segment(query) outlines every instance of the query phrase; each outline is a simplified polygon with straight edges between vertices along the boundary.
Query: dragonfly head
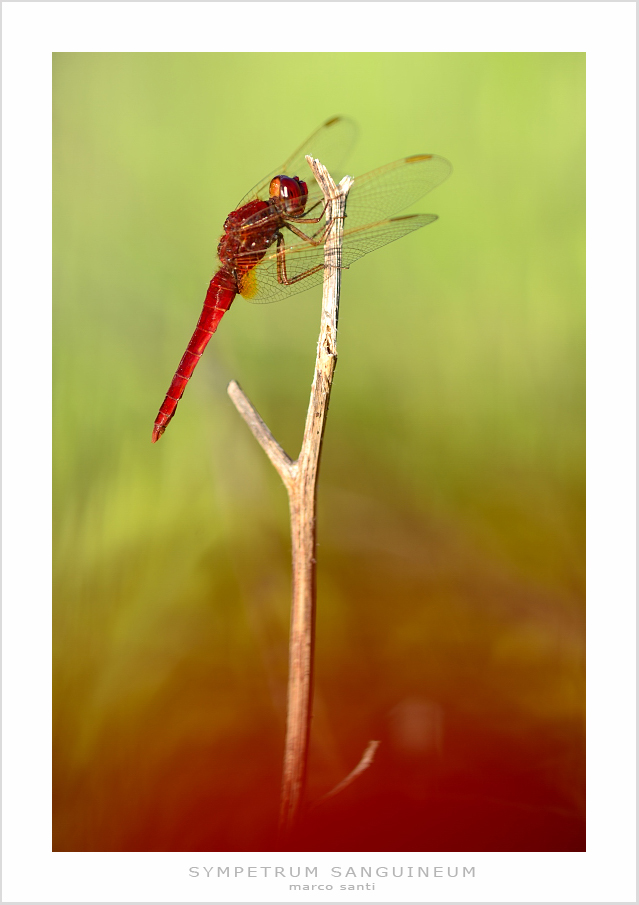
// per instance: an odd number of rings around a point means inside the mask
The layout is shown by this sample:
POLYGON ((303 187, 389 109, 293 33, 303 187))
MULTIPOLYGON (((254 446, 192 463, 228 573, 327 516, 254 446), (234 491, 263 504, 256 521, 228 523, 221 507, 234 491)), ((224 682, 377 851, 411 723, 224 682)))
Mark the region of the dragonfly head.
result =
POLYGON ((297 177, 291 177, 284 175, 280 175, 273 178, 270 183, 269 194, 272 199, 276 200, 281 210, 289 216, 298 217, 304 213, 308 196, 308 191, 307 184, 297 177))

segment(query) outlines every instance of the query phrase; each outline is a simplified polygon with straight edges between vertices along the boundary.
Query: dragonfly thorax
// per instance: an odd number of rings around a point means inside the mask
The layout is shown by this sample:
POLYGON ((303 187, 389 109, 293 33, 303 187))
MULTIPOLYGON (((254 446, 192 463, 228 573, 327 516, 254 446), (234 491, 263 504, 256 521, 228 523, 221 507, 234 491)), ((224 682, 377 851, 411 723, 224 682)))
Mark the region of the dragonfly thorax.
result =
POLYGON ((256 266, 276 239, 279 218, 273 218, 273 203, 256 199, 244 205, 229 214, 224 225, 224 233, 218 245, 218 256, 223 267, 231 273, 242 274, 256 266))

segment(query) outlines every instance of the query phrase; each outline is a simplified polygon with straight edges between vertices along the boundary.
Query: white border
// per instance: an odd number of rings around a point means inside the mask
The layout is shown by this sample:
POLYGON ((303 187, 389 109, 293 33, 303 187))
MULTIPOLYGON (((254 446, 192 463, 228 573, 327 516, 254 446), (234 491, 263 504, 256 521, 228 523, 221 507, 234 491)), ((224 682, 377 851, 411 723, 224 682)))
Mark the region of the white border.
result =
MULTIPOLYGON (((634 670, 634 377, 635 5, 631 3, 195 3, 3 3, 3 211, 4 631, 4 901, 289 901, 278 884, 246 879, 217 886, 187 877, 190 865, 332 864, 473 864, 477 875, 467 887, 450 880, 416 891, 398 882, 360 901, 457 901, 634 901, 634 824, 630 804, 634 799, 634 670), (50 853, 50 789, 49 634, 50 558, 50 296, 51 292, 50 107, 51 51, 273 51, 273 20, 293 14, 308 51, 586 51, 588 78, 588 158, 589 676, 589 829, 587 853, 499 853, 389 854, 227 855, 207 859, 200 853, 50 853), (320 12, 339 22, 340 32, 327 34, 312 18, 320 12)), ((322 893, 303 901, 343 901, 322 893)))

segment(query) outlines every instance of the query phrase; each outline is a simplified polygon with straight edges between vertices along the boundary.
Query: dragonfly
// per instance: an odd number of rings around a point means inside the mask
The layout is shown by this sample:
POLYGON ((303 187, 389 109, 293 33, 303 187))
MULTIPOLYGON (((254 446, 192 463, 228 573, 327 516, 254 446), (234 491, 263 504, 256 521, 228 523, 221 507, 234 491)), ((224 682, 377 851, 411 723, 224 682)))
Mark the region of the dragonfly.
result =
MULTIPOLYGON (((154 423, 152 441, 157 442, 172 419, 188 383, 209 341, 237 295, 255 303, 271 303, 303 291, 321 282, 326 268, 324 242, 331 226, 327 205, 319 186, 313 182, 309 185, 299 174, 308 171, 306 155, 319 159, 337 182, 341 163, 354 143, 357 131, 353 121, 345 117, 333 117, 321 126, 279 167, 254 187, 227 217, 217 251, 220 266, 210 282, 200 317, 154 423)), ((347 197, 340 267, 346 268, 363 256, 437 220, 434 214, 393 215, 405 209, 444 181, 453 169, 447 159, 433 154, 417 154, 393 162, 356 178, 347 197)))

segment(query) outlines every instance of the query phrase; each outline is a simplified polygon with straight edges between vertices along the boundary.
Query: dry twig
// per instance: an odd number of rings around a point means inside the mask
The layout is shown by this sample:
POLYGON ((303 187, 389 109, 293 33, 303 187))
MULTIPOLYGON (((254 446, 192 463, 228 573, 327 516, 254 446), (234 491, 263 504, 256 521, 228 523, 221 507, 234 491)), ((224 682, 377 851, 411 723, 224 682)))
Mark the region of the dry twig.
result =
POLYGON ((286 737, 280 808, 280 833, 284 839, 296 828, 303 802, 311 718, 316 588, 316 489, 322 442, 337 354, 336 350, 340 284, 341 244, 346 197, 353 181, 346 176, 337 187, 319 160, 306 157, 329 205, 326 216, 331 225, 325 243, 325 271, 321 322, 315 371, 300 454, 293 462, 275 440, 268 428, 236 382, 232 381, 228 388, 230 397, 283 480, 288 492, 291 524, 293 580, 289 651, 289 669, 286 737))

